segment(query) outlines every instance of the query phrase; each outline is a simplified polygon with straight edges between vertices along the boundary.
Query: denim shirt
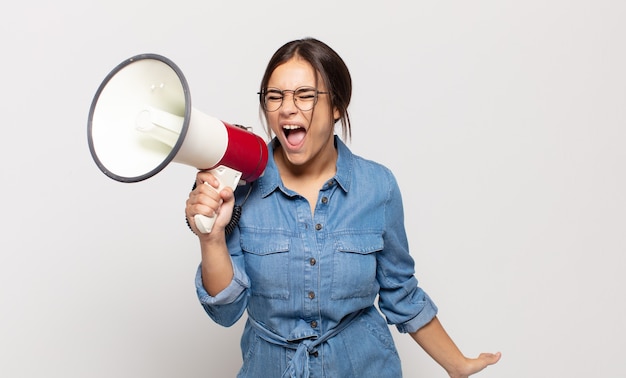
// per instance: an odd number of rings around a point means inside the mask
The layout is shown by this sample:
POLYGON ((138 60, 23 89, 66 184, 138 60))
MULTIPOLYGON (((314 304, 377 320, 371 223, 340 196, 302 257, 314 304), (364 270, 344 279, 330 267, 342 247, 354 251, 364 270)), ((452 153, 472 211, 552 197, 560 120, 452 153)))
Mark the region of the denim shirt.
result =
POLYGON ((307 199, 283 185, 273 158, 273 141, 269 143, 269 160, 263 176, 249 186, 238 187, 236 191, 237 204, 245 200, 239 226, 226 238, 234 270, 234 277, 229 286, 215 296, 210 296, 202 286, 201 269, 196 276, 197 294, 204 309, 215 322, 224 326, 232 326, 247 310, 248 318, 241 341, 243 364, 238 377, 279 377, 283 376, 338 377, 401 377, 400 361, 387 324, 394 324, 401 333, 414 332, 430 321, 437 314, 437 307, 419 286, 414 274, 414 262, 409 253, 401 196, 397 182, 390 170, 379 164, 354 155, 336 135, 335 144, 338 151, 337 172, 319 191, 317 202, 309 205, 307 199))

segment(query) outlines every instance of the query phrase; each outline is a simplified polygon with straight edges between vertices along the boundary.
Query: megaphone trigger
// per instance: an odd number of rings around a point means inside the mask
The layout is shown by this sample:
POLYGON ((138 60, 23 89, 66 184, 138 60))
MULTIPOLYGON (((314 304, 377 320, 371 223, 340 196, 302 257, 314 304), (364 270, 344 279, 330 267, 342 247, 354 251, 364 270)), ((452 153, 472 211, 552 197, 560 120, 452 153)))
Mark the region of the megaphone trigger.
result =
MULTIPOLYGON (((241 172, 225 166, 220 166, 209 171, 217 178, 220 184, 216 190, 219 192, 227 186, 234 190, 239 183, 241 176, 241 172)), ((194 221, 198 230, 202 233, 210 233, 215 222, 216 216, 211 217, 200 214, 196 214, 194 217, 194 221)))

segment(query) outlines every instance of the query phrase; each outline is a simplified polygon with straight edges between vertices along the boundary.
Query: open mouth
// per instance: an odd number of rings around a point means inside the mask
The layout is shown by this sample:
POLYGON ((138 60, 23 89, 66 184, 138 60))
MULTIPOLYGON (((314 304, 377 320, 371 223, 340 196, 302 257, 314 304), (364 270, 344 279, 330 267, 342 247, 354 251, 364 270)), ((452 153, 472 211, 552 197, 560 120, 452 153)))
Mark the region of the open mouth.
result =
POLYGON ((303 140, 306 135, 306 131, 303 127, 295 125, 287 125, 283 126, 283 130, 285 137, 287 141, 290 145, 295 146, 299 145, 303 140))

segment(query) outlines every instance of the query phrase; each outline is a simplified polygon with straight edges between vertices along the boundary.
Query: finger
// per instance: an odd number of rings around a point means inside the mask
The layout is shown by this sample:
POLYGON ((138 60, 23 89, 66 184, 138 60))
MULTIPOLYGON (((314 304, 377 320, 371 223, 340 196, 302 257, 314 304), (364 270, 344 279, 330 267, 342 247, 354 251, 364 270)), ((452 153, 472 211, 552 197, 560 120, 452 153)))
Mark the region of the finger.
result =
POLYGON ((197 197, 191 197, 187 200, 185 209, 185 213, 188 218, 193 218, 196 214, 201 214, 209 216, 215 213, 212 207, 202 202, 198 201, 197 197))
POLYGON ((217 213, 218 209, 224 200, 216 190, 208 185, 202 184, 200 187, 195 189, 190 193, 186 203, 187 215, 192 216, 199 213, 205 215, 210 216, 213 214, 217 213))
POLYGON ((196 182, 198 186, 201 184, 207 184, 212 187, 217 188, 218 188, 220 184, 218 179, 211 173, 208 171, 199 171, 196 177, 196 182))
POLYGON ((233 189, 227 186, 225 186, 220 192, 219 194, 223 202, 227 202, 233 199, 234 197, 234 193, 233 189))

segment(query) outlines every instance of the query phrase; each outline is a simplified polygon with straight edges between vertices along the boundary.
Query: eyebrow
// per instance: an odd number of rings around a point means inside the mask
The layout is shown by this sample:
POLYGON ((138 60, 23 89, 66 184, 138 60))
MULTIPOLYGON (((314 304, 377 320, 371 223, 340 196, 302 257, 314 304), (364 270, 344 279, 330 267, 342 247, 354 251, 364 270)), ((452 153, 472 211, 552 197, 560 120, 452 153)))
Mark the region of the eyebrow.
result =
POLYGON ((278 92, 278 93, 286 91, 290 91, 307 90, 316 90, 317 88, 313 86, 307 85, 303 85, 305 86, 300 86, 294 89, 281 89, 283 90, 273 87, 268 87, 266 88, 266 92, 278 92))

